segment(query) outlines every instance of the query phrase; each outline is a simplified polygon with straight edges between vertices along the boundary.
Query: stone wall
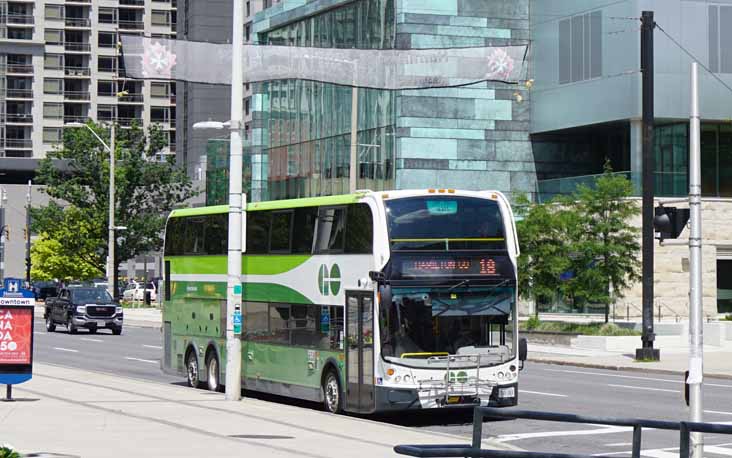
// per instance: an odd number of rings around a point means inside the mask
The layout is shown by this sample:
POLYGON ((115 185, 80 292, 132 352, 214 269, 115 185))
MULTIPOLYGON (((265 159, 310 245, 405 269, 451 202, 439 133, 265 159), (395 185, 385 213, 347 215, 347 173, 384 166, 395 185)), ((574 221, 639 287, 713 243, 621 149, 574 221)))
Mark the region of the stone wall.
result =
MULTIPOLYGON (((529 93, 523 86, 489 82, 454 88, 400 91, 397 97, 397 188, 453 187, 465 189, 495 189, 508 193, 533 193, 536 188, 536 175, 529 136, 529 93)), ((529 36, 528 0, 397 0, 397 47, 405 49, 527 44, 529 36)))
MULTIPOLYGON (((661 246, 656 241, 655 248, 655 264, 654 287, 655 305, 654 314, 658 315, 658 306, 661 305, 662 316, 678 315, 683 319, 688 318, 689 296, 689 254, 688 243, 689 229, 686 228, 675 242, 686 244, 679 246, 661 246)), ((702 256, 703 312, 705 316, 717 317, 717 265, 718 251, 732 248, 732 199, 704 199, 702 207, 702 227, 703 243, 702 256)), ((627 303, 632 305, 632 311, 640 308, 642 301, 642 291, 641 284, 637 284, 626 293, 626 297, 618 300, 618 307, 627 303)), ((633 222, 640 227, 640 215, 633 222)), ((687 207, 683 204, 669 204, 669 206, 687 207)))

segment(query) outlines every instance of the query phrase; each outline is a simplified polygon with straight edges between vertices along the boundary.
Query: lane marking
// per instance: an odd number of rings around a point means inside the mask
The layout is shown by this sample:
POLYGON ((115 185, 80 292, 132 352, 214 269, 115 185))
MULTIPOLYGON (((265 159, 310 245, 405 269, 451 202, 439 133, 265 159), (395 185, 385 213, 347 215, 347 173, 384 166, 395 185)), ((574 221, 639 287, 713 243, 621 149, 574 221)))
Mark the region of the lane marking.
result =
POLYGON ((154 364, 158 364, 158 361, 131 357, 125 357, 126 361, 127 360, 142 362, 154 364))
POLYGON ((96 342, 99 343, 104 342, 103 340, 90 338, 81 338, 80 340, 92 342, 96 342))
POLYGON ((712 446, 706 445, 705 444, 704 449, 705 454, 707 453, 711 453, 728 456, 732 456, 732 449, 725 448, 718 446, 712 446))
POLYGON ((525 390, 526 389, 522 389, 521 388, 520 393, 525 393, 538 395, 554 397, 568 397, 568 395, 551 393, 542 392, 525 390))
POLYGON ((513 434, 509 434, 497 436, 496 440, 500 442, 507 442, 526 439, 552 437, 575 436, 587 435, 610 434, 626 432, 632 429, 628 427, 609 426, 596 429, 586 430, 553 431, 513 434))
MULTIPOLYGON (((610 447, 620 447, 631 446, 634 444, 626 442, 621 442, 623 443, 615 443, 605 444, 605 446, 610 447)), ((624 453, 626 452, 622 452, 620 453, 624 453)))
POLYGON ((163 349, 163 347, 162 346, 148 345, 142 345, 143 347, 155 349, 163 349))
POLYGON ((732 412, 728 412, 711 410, 704 410, 705 413, 719 414, 722 415, 732 415, 732 412))
MULTIPOLYGON (((609 374, 586 371, 574 370, 544 369, 539 369, 550 372, 572 373, 576 374, 593 375, 605 377, 610 377, 632 379, 650 381, 655 381, 678 384, 679 383, 683 383, 683 379, 679 380, 664 379, 658 378, 623 375, 615 374, 609 374)), ((704 382, 704 386, 712 386, 717 387, 732 388, 732 385, 708 383, 704 382)))
POLYGON ((645 450, 641 451, 640 455, 654 458, 678 458, 679 454, 678 449, 658 449, 654 450, 645 450), (675 453, 668 450, 676 450, 675 453))
POLYGON ((45 335, 48 333, 34 331, 34 334, 37 335, 45 335))
POLYGON ((675 390, 655 388, 645 387, 630 386, 626 385, 609 384, 606 386, 621 388, 634 389, 639 390, 654 391, 665 392, 676 393, 680 393, 680 390, 675 390))
POLYGON ((53 347, 53 349, 60 351, 77 353, 79 352, 78 350, 65 348, 59 347, 53 347))

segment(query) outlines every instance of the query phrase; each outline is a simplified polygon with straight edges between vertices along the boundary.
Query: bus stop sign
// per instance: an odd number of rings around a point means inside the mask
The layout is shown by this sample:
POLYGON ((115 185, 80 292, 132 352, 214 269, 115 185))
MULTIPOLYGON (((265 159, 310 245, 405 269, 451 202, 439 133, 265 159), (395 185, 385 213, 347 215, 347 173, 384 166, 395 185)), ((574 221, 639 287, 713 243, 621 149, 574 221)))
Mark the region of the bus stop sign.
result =
POLYGON ((32 292, 21 287, 22 281, 18 279, 6 278, 0 292, 0 384, 11 385, 25 382, 31 379, 32 375, 33 341, 33 328, 35 299, 32 292))

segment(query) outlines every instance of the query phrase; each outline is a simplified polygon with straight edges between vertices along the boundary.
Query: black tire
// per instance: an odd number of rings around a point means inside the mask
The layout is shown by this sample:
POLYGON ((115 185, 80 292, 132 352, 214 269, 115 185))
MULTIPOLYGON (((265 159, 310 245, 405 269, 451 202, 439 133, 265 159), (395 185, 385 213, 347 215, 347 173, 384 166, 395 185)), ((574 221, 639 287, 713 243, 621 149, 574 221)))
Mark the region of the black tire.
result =
POLYGON ((66 325, 69 334, 77 334, 78 330, 73 324, 71 321, 71 318, 69 318, 66 325))
POLYGON ((46 328, 47 332, 55 332, 56 328, 56 326, 52 319, 50 315, 49 314, 46 318, 46 328))
POLYGON ((95 334, 97 333, 97 329, 96 327, 92 327, 88 329, 90 335, 91 334, 95 334))
POLYGON ((194 351, 190 351, 187 355, 186 360, 186 366, 187 382, 190 387, 195 388, 199 388, 201 384, 199 376, 199 372, 198 361, 196 355, 194 351))
POLYGON ((207 387, 210 391, 219 392, 221 391, 220 370, 220 366, 219 361, 217 355, 213 352, 211 352, 208 357, 206 362, 207 378, 207 387))
POLYGON ((122 327, 118 327, 116 328, 112 328, 112 334, 118 336, 122 334, 122 327))
POLYGON ((333 370, 329 370, 323 379, 322 387, 323 393, 324 407, 326 411, 335 414, 343 413, 343 397, 339 379, 336 372, 333 370))

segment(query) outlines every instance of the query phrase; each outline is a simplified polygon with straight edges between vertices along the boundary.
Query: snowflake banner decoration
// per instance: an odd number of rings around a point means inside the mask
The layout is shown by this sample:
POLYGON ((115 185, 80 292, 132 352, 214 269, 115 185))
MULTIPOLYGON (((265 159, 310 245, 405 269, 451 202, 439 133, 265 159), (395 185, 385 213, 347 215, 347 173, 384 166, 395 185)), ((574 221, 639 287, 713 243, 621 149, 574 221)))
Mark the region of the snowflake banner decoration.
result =
POLYGON ((176 63, 176 55, 158 41, 145 46, 143 54, 141 58, 142 62, 142 70, 144 77, 148 78, 163 79, 172 79, 172 70, 176 63))
POLYGON ((498 80, 508 80, 514 69, 514 59, 504 50, 500 48, 497 48, 492 51, 488 57, 488 67, 489 71, 486 76, 487 79, 498 80))

